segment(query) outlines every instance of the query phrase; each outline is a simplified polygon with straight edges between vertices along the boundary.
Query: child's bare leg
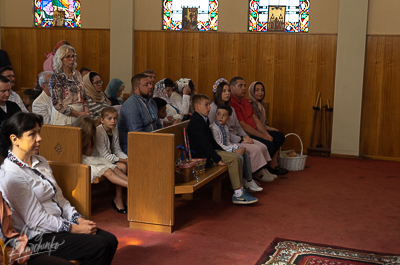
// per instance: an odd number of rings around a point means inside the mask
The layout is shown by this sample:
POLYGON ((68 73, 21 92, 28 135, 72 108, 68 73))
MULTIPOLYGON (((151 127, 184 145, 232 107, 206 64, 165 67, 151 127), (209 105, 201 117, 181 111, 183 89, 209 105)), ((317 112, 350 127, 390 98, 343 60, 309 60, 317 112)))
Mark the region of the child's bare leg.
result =
POLYGON ((116 162, 117 167, 126 175, 127 173, 127 165, 124 163, 120 162, 116 162))
MULTIPOLYGON (((128 183, 128 182, 126 175, 125 178, 120 176, 121 175, 117 175, 113 170, 109 169, 103 174, 103 175, 114 184, 124 187, 127 187, 128 183)), ((117 168, 118 172, 120 172, 117 168)))
POLYGON ((128 182, 128 178, 127 175, 122 172, 118 168, 114 168, 114 170, 115 174, 116 174, 123 179, 126 180, 126 184, 128 182))
POLYGON ((123 209, 125 208, 122 194, 123 187, 118 185, 116 185, 116 195, 114 199, 114 203, 115 203, 118 209, 123 209))

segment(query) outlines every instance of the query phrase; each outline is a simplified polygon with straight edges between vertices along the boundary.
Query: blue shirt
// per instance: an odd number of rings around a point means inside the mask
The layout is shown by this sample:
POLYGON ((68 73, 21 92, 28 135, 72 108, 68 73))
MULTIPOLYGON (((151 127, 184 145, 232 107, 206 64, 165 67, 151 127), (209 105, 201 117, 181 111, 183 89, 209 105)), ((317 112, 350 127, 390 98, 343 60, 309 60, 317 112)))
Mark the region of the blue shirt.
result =
POLYGON ((120 117, 118 122, 118 126, 120 141, 120 145, 123 152, 127 155, 127 138, 128 132, 132 131, 145 132, 150 132, 162 128, 162 126, 158 118, 158 111, 156 103, 152 99, 148 100, 136 94, 132 94, 123 104, 120 111, 120 117))

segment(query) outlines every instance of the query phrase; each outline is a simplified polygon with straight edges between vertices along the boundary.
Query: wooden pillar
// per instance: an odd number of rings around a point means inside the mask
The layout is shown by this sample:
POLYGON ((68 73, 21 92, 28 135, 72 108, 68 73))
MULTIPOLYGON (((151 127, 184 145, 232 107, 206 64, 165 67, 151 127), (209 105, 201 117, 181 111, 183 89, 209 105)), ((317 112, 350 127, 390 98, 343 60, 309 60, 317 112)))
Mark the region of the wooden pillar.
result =
POLYGON ((366 37, 368 10, 368 0, 341 0, 339 7, 338 37, 337 44, 336 74, 335 81, 333 126, 332 139, 332 153, 344 155, 359 155, 361 116, 361 108, 364 76, 366 44, 366 37))

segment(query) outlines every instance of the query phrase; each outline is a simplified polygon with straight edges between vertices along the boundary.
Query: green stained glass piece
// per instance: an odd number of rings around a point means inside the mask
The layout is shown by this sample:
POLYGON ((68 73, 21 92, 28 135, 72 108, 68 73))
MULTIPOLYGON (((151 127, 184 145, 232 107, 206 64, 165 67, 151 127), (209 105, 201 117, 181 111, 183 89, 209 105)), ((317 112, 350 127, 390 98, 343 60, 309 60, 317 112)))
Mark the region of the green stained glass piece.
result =
POLYGON ((163 26, 164 31, 166 28, 166 26, 163 26))
POLYGON ((212 12, 210 16, 212 17, 210 18, 214 18, 217 14, 214 12, 212 12))
POLYGON ((170 17, 171 16, 170 12, 166 11, 168 12, 165 12, 165 16, 170 17))
POLYGON ((253 28, 249 26, 249 31, 253 30, 251 29, 253 28))
POLYGON ((256 18, 257 16, 256 12, 252 12, 251 15, 253 18, 256 18))
POLYGON ((301 18, 303 19, 307 18, 308 14, 306 13, 302 13, 301 18))

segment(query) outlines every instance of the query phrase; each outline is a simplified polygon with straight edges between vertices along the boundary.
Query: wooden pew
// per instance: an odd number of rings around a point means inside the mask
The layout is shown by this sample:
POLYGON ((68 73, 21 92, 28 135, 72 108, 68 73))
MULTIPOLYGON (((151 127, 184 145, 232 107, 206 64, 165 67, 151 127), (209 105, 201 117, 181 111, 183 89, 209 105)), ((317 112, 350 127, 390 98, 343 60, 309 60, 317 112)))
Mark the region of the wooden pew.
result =
POLYGON ((128 137, 128 160, 129 164, 128 173, 128 219, 130 228, 171 233, 173 232, 174 220, 174 204, 175 194, 182 194, 185 199, 192 199, 194 192, 208 183, 211 182, 213 186, 213 201, 220 202, 221 196, 221 181, 227 174, 227 166, 218 166, 206 169, 204 174, 199 175, 200 179, 182 183, 175 183, 175 161, 180 156, 179 151, 174 148, 179 145, 184 145, 183 128, 186 128, 189 120, 172 126, 155 131, 153 133, 129 132, 128 137))
POLYGON ((88 165, 73 163, 66 163, 49 161, 49 165, 51 166, 53 173, 57 183, 61 189, 65 198, 75 207, 77 211, 81 214, 87 219, 91 219, 91 199, 90 168, 88 165))
POLYGON ((82 163, 82 133, 80 128, 67 126, 43 125, 40 132, 42 139, 40 150, 40 155, 46 158, 47 160, 52 161, 71 163, 82 163))
MULTIPOLYGON (((80 128, 76 127, 69 126, 47 125, 43 125, 41 128, 42 143, 40 149, 40 155, 46 158, 47 160, 52 161, 71 163, 82 163, 82 133, 80 128)), ((102 177, 97 179, 92 183, 98 183, 105 179, 102 177)))

